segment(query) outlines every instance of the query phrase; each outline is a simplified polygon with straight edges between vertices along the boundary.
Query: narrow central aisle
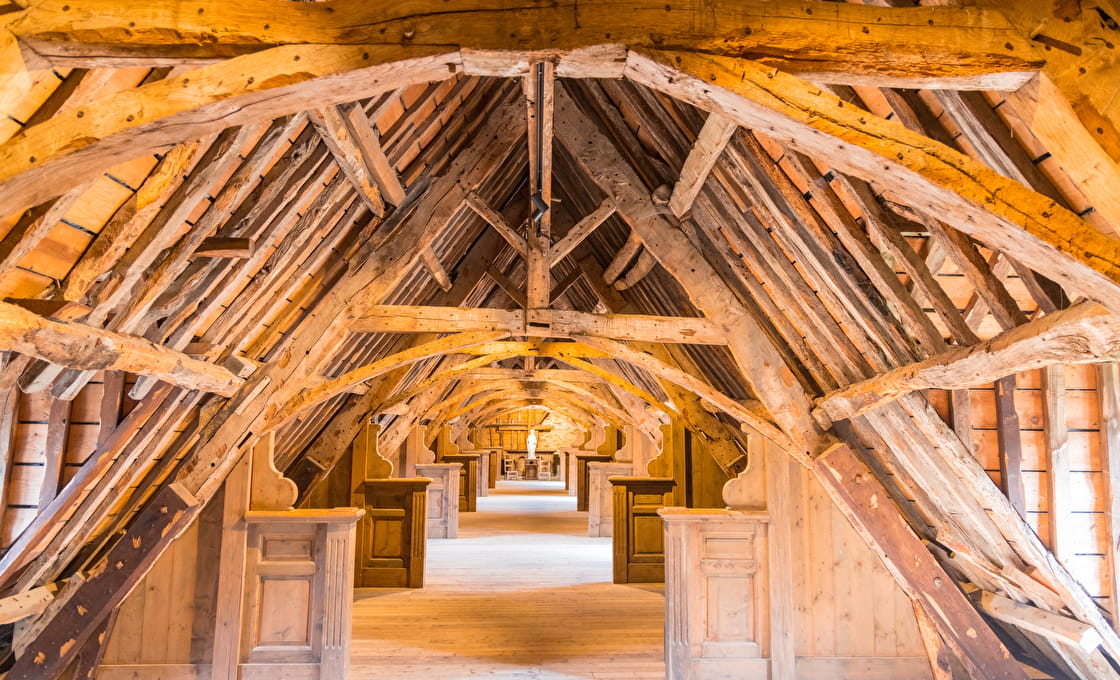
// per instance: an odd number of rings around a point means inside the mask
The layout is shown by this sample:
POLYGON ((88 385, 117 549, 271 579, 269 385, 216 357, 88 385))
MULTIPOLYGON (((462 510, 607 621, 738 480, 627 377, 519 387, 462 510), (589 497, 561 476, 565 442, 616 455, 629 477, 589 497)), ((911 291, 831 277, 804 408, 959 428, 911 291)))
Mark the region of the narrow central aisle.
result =
POLYGON ((461 513, 459 539, 428 541, 425 588, 417 590, 387 589, 359 589, 355 596, 351 679, 356 680, 457 680, 461 678, 492 678, 502 680, 550 680, 603 679, 664 680, 663 641, 664 603, 661 586, 624 586, 611 584, 611 538, 587 538, 587 514, 575 512, 575 498, 566 495, 560 482, 503 482, 487 497, 478 498, 478 513, 461 513))

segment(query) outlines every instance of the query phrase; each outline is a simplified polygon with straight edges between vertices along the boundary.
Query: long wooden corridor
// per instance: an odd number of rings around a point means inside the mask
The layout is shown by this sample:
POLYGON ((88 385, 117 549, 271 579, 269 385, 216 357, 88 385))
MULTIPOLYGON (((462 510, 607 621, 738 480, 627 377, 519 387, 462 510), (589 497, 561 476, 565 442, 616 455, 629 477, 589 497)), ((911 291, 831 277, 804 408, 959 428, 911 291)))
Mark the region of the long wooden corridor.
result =
POLYGON ((558 482, 502 482, 490 497, 478 498, 478 512, 460 514, 460 539, 429 541, 425 588, 418 590, 363 589, 355 595, 352 680, 451 680, 480 677, 508 680, 624 679, 663 680, 663 596, 660 586, 624 586, 611 584, 611 539, 586 537, 586 515, 575 511, 575 499, 566 495, 558 482))

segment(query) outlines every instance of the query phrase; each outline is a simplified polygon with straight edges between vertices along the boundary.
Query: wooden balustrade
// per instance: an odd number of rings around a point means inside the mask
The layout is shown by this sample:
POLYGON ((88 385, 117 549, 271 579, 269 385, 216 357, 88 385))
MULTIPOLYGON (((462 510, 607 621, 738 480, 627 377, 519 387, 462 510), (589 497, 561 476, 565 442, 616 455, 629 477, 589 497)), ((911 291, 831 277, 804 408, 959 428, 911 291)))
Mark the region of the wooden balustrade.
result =
POLYGON ((358 524, 355 574, 354 587, 400 587, 419 588, 423 586, 427 524, 427 489, 431 480, 424 478, 367 479, 361 487, 366 515, 358 524))
POLYGON ((614 507, 613 546, 613 583, 660 582, 664 580, 665 557, 664 552, 663 523, 658 511, 670 503, 675 483, 671 478, 633 477, 611 477, 610 481, 613 488, 614 507))

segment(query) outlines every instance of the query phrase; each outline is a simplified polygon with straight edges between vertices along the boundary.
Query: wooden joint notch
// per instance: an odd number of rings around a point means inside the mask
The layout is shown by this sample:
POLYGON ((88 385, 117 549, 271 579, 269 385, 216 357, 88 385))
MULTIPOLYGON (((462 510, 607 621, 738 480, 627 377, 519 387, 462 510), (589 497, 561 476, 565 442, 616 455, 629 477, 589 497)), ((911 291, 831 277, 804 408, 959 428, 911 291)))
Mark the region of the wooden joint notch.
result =
POLYGON ((193 252, 193 257, 220 258, 246 259, 253 255, 255 248, 255 243, 253 239, 245 238, 230 238, 213 237, 204 239, 197 249, 193 252))

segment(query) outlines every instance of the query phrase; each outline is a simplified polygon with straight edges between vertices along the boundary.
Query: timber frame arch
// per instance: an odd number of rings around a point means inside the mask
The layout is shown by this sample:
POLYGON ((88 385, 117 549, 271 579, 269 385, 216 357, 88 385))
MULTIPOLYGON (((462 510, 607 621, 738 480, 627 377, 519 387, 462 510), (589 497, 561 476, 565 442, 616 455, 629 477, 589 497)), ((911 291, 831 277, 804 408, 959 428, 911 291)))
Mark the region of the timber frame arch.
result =
MULTIPOLYGON (((658 403, 707 436, 722 467, 739 472, 743 426, 808 467, 888 566, 951 652, 974 676, 1018 678, 992 628, 960 592, 930 584, 967 582, 1098 630, 1104 643, 1089 652, 1045 639, 1035 646, 1079 677, 1116 677, 1120 640, 1098 606, 1023 517, 1013 493, 992 483, 961 436, 916 388, 986 384, 1038 364, 1042 341, 1046 365, 1116 360, 1114 313, 1120 312, 1120 248, 1095 219, 1118 229, 1115 93, 1103 84, 1114 61, 1098 39, 1111 30, 1090 13, 1065 22, 1002 2, 979 8, 900 8, 780 0, 672 7, 648 1, 510 4, 489 0, 451 11, 430 0, 383 8, 352 0, 312 3, 242 2, 231 20, 218 1, 117 3, 49 0, 3 15, 1 102, 19 99, 43 65, 86 69, 152 66, 168 73, 50 115, 0 143, 0 212, 24 228, 0 247, 0 273, 11 274, 25 257, 50 247, 47 231, 106 169, 148 154, 159 159, 153 182, 105 227, 115 234, 166 208, 162 190, 188 181, 201 156, 227 180, 219 195, 193 194, 227 212, 202 219, 119 280, 102 276, 116 260, 143 257, 116 243, 93 265, 66 272, 36 302, 90 304, 86 314, 23 313, 5 302, 4 387, 48 390, 54 400, 76 397, 99 369, 135 372, 136 432, 150 409, 175 422, 143 434, 173 452, 141 489, 178 494, 184 511, 165 535, 180 533, 215 493, 239 454, 272 429, 320 440, 280 462, 328 461, 357 423, 386 408, 404 411, 384 432, 391 447, 419 414, 468 415, 562 394, 526 377, 467 403, 450 403, 470 369, 425 384, 454 357, 509 342, 586 346, 589 356, 551 357, 604 380, 602 403, 564 405, 596 423, 642 408, 651 427, 658 403), (524 78, 539 64, 554 77, 552 135, 573 186, 565 188, 583 238, 606 223, 631 236, 606 243, 629 256, 602 264, 574 238, 548 245, 536 262, 560 264, 557 291, 538 285, 520 314, 494 315, 458 283, 487 275, 517 304, 512 253, 488 274, 487 261, 445 272, 452 237, 480 218, 494 252, 532 251, 514 216, 494 209, 517 191, 526 121, 519 95, 493 88, 496 102, 435 176, 382 186, 355 127, 351 102, 421 84, 469 78, 524 78), (264 178, 306 177, 310 199, 292 221, 350 244, 343 267, 326 268, 329 246, 282 272, 315 279, 328 293, 283 312, 291 337, 258 347, 229 316, 207 329, 190 305, 176 307, 175 284, 202 281, 192 257, 235 257, 202 242, 248 199, 279 205, 284 191, 254 188, 264 178), (1041 111, 1037 135, 1092 211, 1083 209, 920 131, 925 121, 876 115, 852 102, 854 88, 920 88, 939 93, 1014 91, 1041 111), (625 116, 593 114, 583 79, 622 79, 647 105, 662 94, 687 107, 686 123, 706 111, 694 154, 680 160, 682 191, 660 196, 652 171, 624 147, 673 155, 665 134, 624 143, 625 116), (912 253, 891 237, 920 231, 943 239, 964 272, 1001 331, 983 339, 912 253), (416 344, 370 315, 417 302, 399 294, 422 270, 443 289, 424 307, 485 309, 486 315, 423 326, 416 344), (687 297, 673 324, 724 338, 702 353, 673 347, 657 303, 687 297), (1042 315, 1029 321, 991 273, 1001 265, 1021 268, 1042 315), (991 349, 996 366, 980 377, 939 374, 943 366, 991 349), (594 300, 573 314, 552 305, 582 275, 594 300), (308 116, 311 132, 277 169, 265 151, 298 133, 308 116), (716 172, 720 184, 748 186, 742 195, 703 186, 724 147, 736 157, 716 172), (776 146, 805 184, 780 179, 768 154, 776 146), (376 336, 375 346, 326 365, 358 343, 354 336, 376 336), (828 260, 842 252, 859 265, 836 274, 828 260), (647 325, 625 336, 614 330, 640 315, 647 325), (755 228, 755 238, 738 238, 726 224, 755 228), (842 280, 831 292, 812 276, 842 280), (1075 143, 1061 143, 1061 128, 1074 129, 1075 143), (899 556, 935 556, 915 566, 899 556), (366 212, 375 218, 347 233, 366 212)), ((0 560, 0 582, 15 593, 54 582, 99 556, 98 512, 131 478, 109 460, 83 470, 81 493, 49 495, 0 560)), ((95 629, 63 618, 49 619, 28 649, 48 655, 51 671, 66 666, 95 629), (70 629, 81 631, 61 655, 44 645, 70 629)), ((208 289, 227 306, 244 289, 254 327, 269 327, 288 293, 270 274, 242 288, 208 289)), ((129 583, 85 586, 75 581, 63 595, 85 609, 95 589, 122 597, 129 583)), ((261 268, 267 257, 242 244, 237 256, 261 268)), ((548 352, 493 353, 489 357, 548 359, 548 352)))

